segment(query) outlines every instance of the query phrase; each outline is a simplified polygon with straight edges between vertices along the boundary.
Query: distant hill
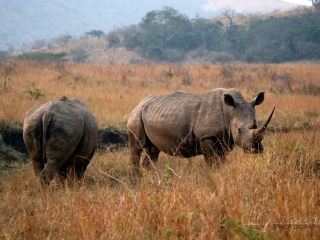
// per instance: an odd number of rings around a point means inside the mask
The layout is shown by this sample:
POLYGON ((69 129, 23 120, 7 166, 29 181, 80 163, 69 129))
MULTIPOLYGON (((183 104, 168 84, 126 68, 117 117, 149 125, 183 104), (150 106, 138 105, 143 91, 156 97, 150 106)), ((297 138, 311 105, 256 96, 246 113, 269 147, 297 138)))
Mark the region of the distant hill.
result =
POLYGON ((107 33, 117 27, 126 26, 133 24, 138 24, 148 11, 159 10, 165 6, 169 6, 192 18, 198 16, 208 18, 218 15, 226 8, 230 8, 239 13, 249 13, 258 12, 262 13, 271 12, 277 10, 283 11, 294 8, 298 5, 287 3, 277 0, 263 0, 265 1, 241 0, 234 1, 226 0, 160 0, 141 0, 137 1, 123 0, 114 1, 96 0, 53 0, 49 1, 41 0, 16 0, 12 1, 1 1, 0 6, 0 50, 4 50, 13 49, 18 50, 35 41, 42 39, 46 41, 50 39, 66 33, 78 37, 89 31, 96 29, 101 30, 107 33))
POLYGON ((197 62, 224 63, 233 61, 276 63, 296 61, 320 61, 320 12, 313 7, 298 8, 288 11, 280 11, 264 14, 237 14, 227 11, 222 15, 210 19, 200 18, 191 19, 187 16, 170 7, 166 7, 160 10, 150 12, 141 20, 141 24, 117 28, 104 35, 95 35, 98 31, 89 31, 86 37, 72 38, 67 34, 49 44, 34 43, 32 50, 16 51, 8 55, 6 52, 2 52, 2 56, 10 56, 19 59, 26 59, 39 61, 48 60, 59 60, 75 62, 113 64, 118 63, 135 63, 143 61, 170 62, 197 62))

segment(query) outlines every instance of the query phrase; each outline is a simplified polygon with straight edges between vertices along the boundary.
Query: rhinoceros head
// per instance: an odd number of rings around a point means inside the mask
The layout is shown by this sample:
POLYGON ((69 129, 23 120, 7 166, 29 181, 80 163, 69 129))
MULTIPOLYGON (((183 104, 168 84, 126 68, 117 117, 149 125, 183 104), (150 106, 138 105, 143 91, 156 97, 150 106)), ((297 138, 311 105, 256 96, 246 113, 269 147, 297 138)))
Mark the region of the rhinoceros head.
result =
POLYGON ((231 115, 230 124, 231 133, 235 144, 242 148, 247 153, 263 153, 263 147, 261 142, 263 138, 264 132, 272 117, 275 107, 273 110, 268 119, 264 125, 260 127, 257 124, 255 116, 255 106, 261 104, 264 100, 264 92, 260 92, 257 97, 250 102, 247 102, 243 100, 236 101, 232 96, 228 94, 224 94, 224 102, 229 106, 233 108, 231 115))

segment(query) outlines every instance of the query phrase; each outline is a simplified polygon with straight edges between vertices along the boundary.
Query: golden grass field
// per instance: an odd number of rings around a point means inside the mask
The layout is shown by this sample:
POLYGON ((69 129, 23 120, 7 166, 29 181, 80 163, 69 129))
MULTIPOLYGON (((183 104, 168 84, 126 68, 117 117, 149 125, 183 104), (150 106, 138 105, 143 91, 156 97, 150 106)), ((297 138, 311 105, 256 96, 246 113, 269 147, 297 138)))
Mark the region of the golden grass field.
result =
POLYGON ((53 180, 48 191, 43 191, 38 180, 34 175, 31 163, 17 166, 11 170, 0 172, 0 239, 320 239, 320 136, 319 132, 320 120, 320 68, 318 64, 245 64, 239 63, 216 65, 207 64, 161 65, 152 63, 104 65, 58 63, 8 62, 2 65, 17 64, 7 77, 0 75, 0 118, 1 124, 21 127, 26 112, 32 107, 63 96, 78 97, 84 101, 97 119, 100 128, 110 127, 125 130, 128 117, 132 109, 147 95, 168 93, 177 90, 192 92, 204 92, 217 87, 234 87, 240 90, 248 101, 261 91, 266 92, 264 103, 256 108, 257 121, 261 124, 266 120, 275 105, 276 110, 268 131, 263 142, 265 150, 262 155, 247 155, 238 146, 228 155, 226 164, 215 170, 206 165, 202 156, 189 159, 173 158, 161 153, 157 166, 150 171, 143 170, 143 177, 134 184, 129 163, 129 154, 127 148, 112 152, 97 152, 89 166, 82 184, 60 186, 53 180), (40 99, 34 99, 38 95, 45 95, 40 99))

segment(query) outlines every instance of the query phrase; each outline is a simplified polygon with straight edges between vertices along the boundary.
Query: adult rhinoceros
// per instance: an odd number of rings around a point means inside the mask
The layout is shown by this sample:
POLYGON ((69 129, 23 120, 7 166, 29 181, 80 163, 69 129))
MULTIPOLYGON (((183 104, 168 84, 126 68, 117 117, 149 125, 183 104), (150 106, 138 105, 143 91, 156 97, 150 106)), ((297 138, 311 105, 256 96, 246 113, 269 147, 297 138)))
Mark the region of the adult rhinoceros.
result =
POLYGON ((213 162, 217 164, 224 161, 224 156, 236 145, 240 146, 247 153, 260 153, 264 150, 261 143, 264 132, 273 114, 274 109, 265 124, 259 128, 256 122, 255 113, 255 106, 261 104, 264 100, 264 92, 259 93, 256 98, 250 102, 246 102, 240 92, 235 89, 228 89, 218 88, 208 92, 196 94, 179 91, 170 94, 155 96, 148 96, 132 111, 127 123, 128 139, 128 143, 132 162, 134 167, 138 167, 140 163, 141 150, 146 149, 146 155, 142 164, 146 167, 150 165, 150 160, 156 162, 161 151, 173 156, 190 157, 203 154, 205 161, 211 166, 213 162))
POLYGON ((44 185, 48 185, 57 173, 65 178, 69 170, 73 169, 79 179, 83 177, 86 168, 92 158, 97 147, 98 137, 98 128, 96 120, 87 107, 84 102, 76 98, 70 100, 64 96, 57 101, 49 101, 48 103, 35 107, 28 111, 24 119, 23 134, 23 138, 29 154, 31 158, 35 174, 41 178, 44 185))

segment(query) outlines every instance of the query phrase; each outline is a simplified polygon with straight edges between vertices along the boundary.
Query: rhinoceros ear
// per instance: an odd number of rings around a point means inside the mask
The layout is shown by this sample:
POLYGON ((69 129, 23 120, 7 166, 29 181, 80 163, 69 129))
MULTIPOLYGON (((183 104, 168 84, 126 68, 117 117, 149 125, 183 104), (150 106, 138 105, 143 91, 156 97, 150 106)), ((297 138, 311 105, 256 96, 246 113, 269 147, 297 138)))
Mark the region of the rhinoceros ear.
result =
POLYGON ((232 96, 228 94, 224 94, 224 103, 225 101, 226 105, 231 106, 235 108, 238 106, 238 103, 234 100, 232 96))
POLYGON ((253 106, 258 105, 260 105, 264 100, 264 92, 260 92, 256 98, 252 101, 253 106))

